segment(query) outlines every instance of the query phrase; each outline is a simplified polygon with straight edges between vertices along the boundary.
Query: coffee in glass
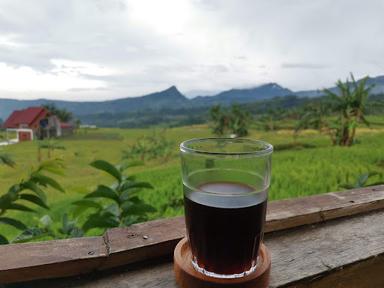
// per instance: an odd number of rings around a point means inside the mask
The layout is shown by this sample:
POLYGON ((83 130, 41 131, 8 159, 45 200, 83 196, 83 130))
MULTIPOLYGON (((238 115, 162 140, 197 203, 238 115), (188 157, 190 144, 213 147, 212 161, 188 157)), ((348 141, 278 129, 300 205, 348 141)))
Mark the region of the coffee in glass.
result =
POLYGON ((205 139, 194 139, 186 141, 181 144, 182 173, 183 177, 185 215, 188 238, 193 257, 192 263, 196 270, 209 276, 223 278, 234 278, 244 276, 256 270, 258 253, 263 236, 267 202, 267 195, 270 179, 272 145, 265 142, 245 139, 217 138, 207 138, 205 139))

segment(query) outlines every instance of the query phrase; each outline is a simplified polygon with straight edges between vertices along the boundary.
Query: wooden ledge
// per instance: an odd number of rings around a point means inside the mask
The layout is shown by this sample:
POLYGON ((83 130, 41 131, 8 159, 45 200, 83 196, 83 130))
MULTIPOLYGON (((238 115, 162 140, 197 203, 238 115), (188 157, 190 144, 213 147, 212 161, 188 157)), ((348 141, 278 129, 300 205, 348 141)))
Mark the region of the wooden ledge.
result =
MULTIPOLYGON (((182 217, 168 219, 159 220, 133 225, 127 228, 120 228, 110 229, 101 237, 93 237, 51 241, 36 243, 14 244, 0 246, 0 283, 8 283, 30 281, 30 280, 71 276, 102 270, 164 256, 171 256, 176 243, 185 235, 185 225, 182 217)), ((358 189, 335 193, 330 193, 302 198, 270 202, 268 207, 266 231, 270 232, 323 222, 329 220, 377 210, 384 208, 384 186, 377 186, 362 189, 358 189)))

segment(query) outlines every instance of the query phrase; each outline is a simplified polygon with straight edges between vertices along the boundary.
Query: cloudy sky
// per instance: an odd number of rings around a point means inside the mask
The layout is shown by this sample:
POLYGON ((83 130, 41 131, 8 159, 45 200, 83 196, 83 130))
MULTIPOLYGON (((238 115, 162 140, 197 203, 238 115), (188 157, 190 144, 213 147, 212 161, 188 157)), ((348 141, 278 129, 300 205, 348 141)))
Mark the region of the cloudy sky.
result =
POLYGON ((384 0, 319 0, 313 1, 301 0, 64 0, 0 0, 0 97, 29 99, 42 97, 71 100, 99 100, 141 95, 175 85, 186 95, 205 94, 236 87, 252 87, 268 82, 275 82, 294 90, 323 88, 332 84, 339 78, 344 78, 352 71, 357 78, 366 75, 375 76, 384 74, 384 0))

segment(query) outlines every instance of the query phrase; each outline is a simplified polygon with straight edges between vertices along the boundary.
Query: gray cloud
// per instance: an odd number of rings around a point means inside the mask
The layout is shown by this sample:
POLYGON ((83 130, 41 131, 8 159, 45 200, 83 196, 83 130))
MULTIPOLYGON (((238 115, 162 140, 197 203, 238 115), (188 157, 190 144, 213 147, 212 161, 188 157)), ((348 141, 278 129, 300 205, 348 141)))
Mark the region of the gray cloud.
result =
POLYGON ((105 99, 139 95, 176 85, 183 91, 215 91, 237 87, 245 87, 273 81, 293 89, 313 89, 330 85, 337 79, 346 77, 351 70, 356 76, 384 74, 382 60, 384 56, 384 20, 382 14, 384 2, 380 0, 342 0, 338 1, 326 0, 313 1, 297 0, 286 1, 276 0, 245 0, 240 3, 236 0, 40 0, 23 1, 2 0, 0 4, 0 73, 8 78, 0 82, 0 97, 38 98, 43 97, 74 99, 105 99), (58 65, 57 61, 72 61, 70 65, 58 65))
POLYGON ((331 67, 329 65, 310 63, 282 63, 281 67, 283 68, 296 69, 323 69, 331 67))

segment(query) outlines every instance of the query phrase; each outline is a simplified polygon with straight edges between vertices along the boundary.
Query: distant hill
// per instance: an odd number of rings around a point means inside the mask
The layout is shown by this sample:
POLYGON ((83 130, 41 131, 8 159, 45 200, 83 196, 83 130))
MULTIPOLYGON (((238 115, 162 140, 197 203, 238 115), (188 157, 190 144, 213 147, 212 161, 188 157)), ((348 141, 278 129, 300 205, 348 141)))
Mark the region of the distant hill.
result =
POLYGON ((213 96, 199 96, 192 99, 191 101, 194 105, 203 106, 217 104, 229 104, 233 102, 241 103, 254 102, 258 100, 270 99, 275 97, 292 95, 293 93, 291 90, 284 88, 279 85, 275 83, 270 83, 252 88, 242 89, 232 89, 227 91, 221 92, 213 96))
POLYGON ((199 96, 192 99, 187 98, 174 86, 162 91, 139 97, 132 97, 106 101, 94 102, 77 102, 42 99, 34 100, 26 100, 0 99, 0 118, 6 119, 13 110, 22 109, 31 106, 38 106, 49 103, 54 103, 57 107, 67 109, 81 119, 83 115, 91 115, 109 113, 116 114, 143 111, 159 111, 163 109, 175 109, 201 107, 210 106, 214 104, 229 104, 234 102, 241 103, 253 102, 258 100, 267 99, 279 96, 291 95, 293 92, 274 83, 270 83, 253 88, 245 89, 233 89, 219 93, 213 96, 199 96))
POLYGON ((65 101, 44 99, 28 100, 0 99, 0 118, 6 119, 13 110, 22 109, 31 106, 38 106, 51 103, 60 108, 64 108, 70 111, 75 115, 81 118, 81 115, 87 115, 91 114, 133 112, 146 109, 157 110, 164 108, 178 108, 188 106, 188 100, 184 95, 179 92, 175 86, 173 86, 163 91, 153 93, 139 97, 133 97, 107 101, 91 102, 83 102, 65 101))
MULTIPOLYGON (((374 85, 373 89, 371 90, 371 94, 383 94, 384 92, 384 76, 378 76, 376 77, 369 77, 367 81, 368 86, 369 85, 374 85)), ((298 91, 294 94, 300 97, 319 97, 324 95, 322 89, 317 89, 319 90, 314 90, 298 91)), ((335 87, 333 87, 327 88, 333 92, 337 92, 337 88, 335 87)), ((361 79, 357 81, 360 83, 361 79)))
MULTIPOLYGON (((187 111, 200 111, 215 104, 228 105, 232 103, 251 103, 264 100, 269 100, 279 97, 291 96, 295 95, 299 97, 318 97, 323 95, 322 90, 292 91, 283 87, 276 83, 268 83, 257 87, 240 89, 232 89, 224 91, 212 96, 200 96, 190 99, 186 98, 174 85, 165 90, 138 97, 131 97, 106 101, 80 102, 51 100, 47 99, 29 100, 0 99, 0 118, 5 119, 15 110, 22 109, 31 106, 38 106, 50 103, 54 104, 60 108, 64 108, 70 111, 84 123, 113 126, 122 123, 132 123, 139 119, 145 118, 146 123, 150 123, 166 118, 178 119, 187 111), (166 113, 172 116, 163 115, 159 115, 166 113)), ((375 84, 373 91, 374 94, 384 93, 384 76, 369 78, 368 83, 375 84)), ((331 87, 330 90, 335 90, 335 87, 331 87)))

